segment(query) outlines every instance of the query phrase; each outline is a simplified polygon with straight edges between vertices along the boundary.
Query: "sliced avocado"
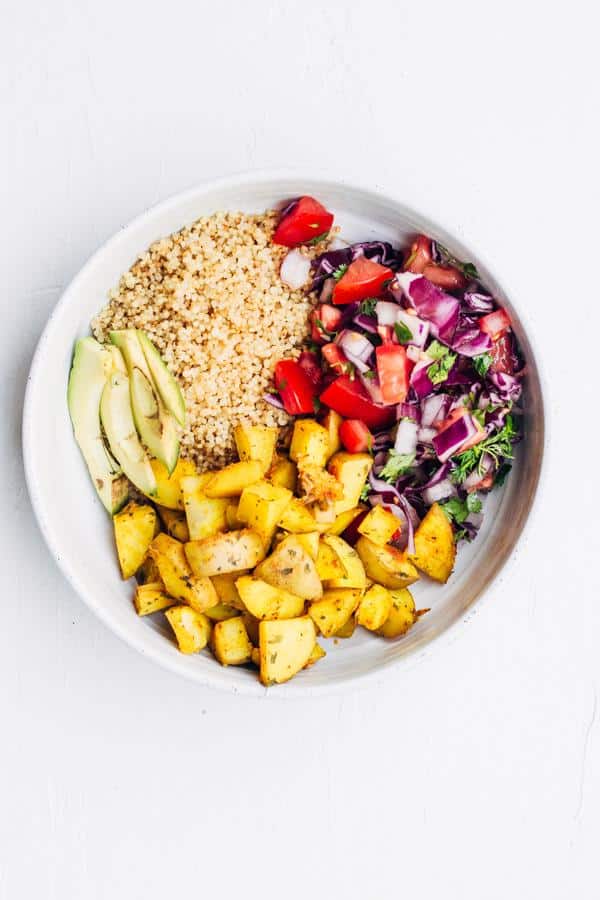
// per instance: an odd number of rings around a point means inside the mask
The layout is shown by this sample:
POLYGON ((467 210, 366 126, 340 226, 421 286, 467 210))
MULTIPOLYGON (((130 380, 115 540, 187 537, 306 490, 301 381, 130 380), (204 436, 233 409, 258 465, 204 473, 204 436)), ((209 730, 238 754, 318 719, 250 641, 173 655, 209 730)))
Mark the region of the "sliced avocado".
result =
POLYGON ((131 408, 129 377, 118 372, 112 372, 103 390, 100 405, 101 421, 112 452, 120 464, 124 473, 139 490, 151 496, 156 492, 156 479, 149 459, 138 437, 131 408))
POLYGON ((155 346, 143 331, 138 331, 139 341, 156 387, 164 405, 171 413, 183 428, 185 425, 185 403, 182 392, 176 380, 167 367, 155 346))
POLYGON ((94 339, 88 336, 77 341, 68 385, 68 405, 75 437, 86 463, 95 488, 102 503, 111 515, 116 514, 127 502, 129 491, 128 483, 119 464, 113 457, 106 446, 102 432, 100 417, 100 405, 102 394, 111 371, 111 354, 94 339))
POLYGON ((143 443, 152 455, 163 463, 171 474, 174 469, 179 455, 179 441, 176 423, 173 417, 161 402, 159 392, 155 389, 152 376, 135 329, 110 332, 110 339, 118 353, 122 355, 126 366, 130 384, 132 412, 136 428, 143 443))

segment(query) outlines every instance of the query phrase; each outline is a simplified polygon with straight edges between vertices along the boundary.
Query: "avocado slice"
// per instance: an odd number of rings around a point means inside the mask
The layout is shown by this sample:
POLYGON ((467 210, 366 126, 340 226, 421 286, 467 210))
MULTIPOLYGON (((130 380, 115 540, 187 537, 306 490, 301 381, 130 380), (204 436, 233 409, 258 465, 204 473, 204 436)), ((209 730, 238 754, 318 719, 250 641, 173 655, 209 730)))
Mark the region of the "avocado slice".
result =
POLYGON ((111 354, 91 336, 76 341, 72 366, 69 378, 67 397, 75 438, 80 448, 99 498, 109 513, 114 516, 128 501, 129 487, 119 464, 113 457, 106 446, 101 427, 100 414, 101 397, 112 368, 111 354))
POLYGON ((171 475, 179 458, 179 439, 175 420, 169 411, 162 404, 159 393, 154 386, 152 376, 135 329, 110 332, 111 342, 121 353, 126 365, 130 384, 132 412, 136 428, 143 443, 152 455, 164 464, 171 475))
POLYGON ((107 381, 103 390, 100 405, 101 421, 112 452, 120 464, 124 473, 137 488, 144 493, 151 496, 156 493, 156 479, 149 459, 138 437, 132 413, 129 378, 122 373, 113 371, 107 381))
POLYGON ((172 414, 181 426, 185 427, 185 401, 179 385, 174 377, 167 367, 155 346, 143 331, 137 331, 138 337, 149 369, 156 388, 166 409, 172 414))

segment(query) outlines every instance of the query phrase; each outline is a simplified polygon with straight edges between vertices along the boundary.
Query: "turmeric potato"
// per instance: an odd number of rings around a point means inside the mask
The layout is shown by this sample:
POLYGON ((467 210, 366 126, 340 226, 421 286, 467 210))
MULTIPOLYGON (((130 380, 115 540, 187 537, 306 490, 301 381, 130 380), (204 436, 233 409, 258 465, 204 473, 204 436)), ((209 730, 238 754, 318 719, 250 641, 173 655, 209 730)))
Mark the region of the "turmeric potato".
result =
POLYGON ((293 533, 310 533, 315 531, 324 530, 317 523, 313 514, 305 505, 302 501, 296 498, 292 498, 278 521, 277 525, 286 531, 293 533))
POLYGON ((165 466, 155 458, 150 461, 156 480, 156 491, 150 498, 160 506, 183 511, 184 507, 180 483, 182 477, 197 475, 194 464, 188 460, 180 458, 173 472, 170 476, 165 466))
POLYGON ((241 615, 215 623, 213 628, 210 641, 211 650, 220 664, 225 665, 240 665, 250 661, 252 657, 252 646, 241 615))
POLYGON ((156 559, 162 582, 164 583, 166 593, 175 599, 182 601, 199 612, 204 612, 218 603, 218 597, 211 581, 208 577, 194 575, 189 572, 182 573, 168 557, 157 554, 156 559))
POLYGON ((404 635, 412 626, 416 622, 418 617, 416 612, 415 605, 412 595, 408 589, 390 591, 392 599, 392 607, 387 619, 377 631, 379 635, 391 639, 404 635))
POLYGON ((316 641, 308 659, 303 668, 308 668, 316 663, 320 659, 324 658, 326 656, 326 652, 316 641))
POLYGON ((323 542, 329 546, 340 559, 346 573, 336 577, 327 581, 327 588, 351 588, 364 590, 366 586, 366 573, 362 562, 356 551, 348 543, 338 536, 327 534, 323 536, 323 542))
POLYGON ((356 453, 338 452, 329 460, 328 471, 343 485, 343 499, 336 501, 335 507, 336 515, 351 509, 357 506, 373 462, 372 457, 365 453, 356 453))
POLYGON ((149 505, 143 505, 130 501, 124 509, 113 517, 113 523, 116 546, 122 578, 126 580, 136 573, 143 563, 149 548, 158 528, 158 520, 155 510, 149 505))
POLYGON ((249 529, 244 529, 216 535, 197 541, 191 541, 185 545, 185 554, 192 570, 197 575, 212 576, 254 568, 265 556, 265 547, 260 535, 249 529))
POLYGON ((220 603, 233 607, 241 611, 245 610, 244 604, 240 596, 235 583, 238 577, 247 573, 246 569, 239 572, 225 573, 212 576, 211 580, 218 596, 220 603))
POLYGON ((336 518, 334 522, 326 528, 326 533, 333 535, 341 535, 352 522, 359 515, 365 510, 364 506, 360 505, 336 515, 336 518))
POLYGON ((214 473, 208 473, 199 476, 185 477, 181 479, 181 488, 184 500, 184 505, 189 534, 188 540, 200 540, 226 530, 227 526, 226 511, 229 504, 228 499, 208 497, 204 491, 205 486, 212 480, 214 473))
POLYGON ((155 537, 150 546, 148 553, 151 558, 156 562, 156 557, 159 555, 167 557, 181 574, 189 574, 190 569, 184 551, 184 545, 175 539, 164 533, 160 533, 155 537))
POLYGON ((430 577, 438 582, 445 583, 453 571, 456 554, 456 545, 451 524, 439 504, 434 503, 429 510, 416 530, 414 538, 415 546, 415 552, 409 558, 418 568, 430 577))
POLYGON ((328 410, 322 422, 323 427, 325 428, 328 434, 329 444, 328 459, 341 449, 341 442, 339 434, 339 430, 343 420, 342 416, 333 410, 328 410))
POLYGON ((283 487, 295 493, 297 482, 297 468, 294 462, 284 457, 279 457, 273 464, 266 477, 273 485, 283 487))
POLYGON ((137 613, 141 616, 150 614, 165 609, 174 604, 173 598, 166 594, 162 582, 156 583, 149 583, 137 586, 134 597, 134 605, 137 613))
POLYGON ((381 506, 374 506, 361 522, 358 526, 358 532, 366 537, 374 543, 380 546, 388 544, 394 534, 400 530, 400 520, 391 512, 381 506))
POLYGON ((317 573, 315 562, 294 535, 289 535, 275 547, 273 553, 257 566, 254 575, 275 587, 279 587, 307 600, 319 599, 322 595, 322 585, 317 573))
POLYGON ((320 533, 315 531, 316 532, 302 533, 296 534, 297 539, 311 557, 312 559, 316 561, 319 549, 319 543, 320 533))
POLYGON ((404 553, 391 546, 380 547, 362 535, 356 545, 356 551, 362 560, 367 576, 377 583, 389 589, 400 589, 408 586, 419 578, 418 571, 404 553))
POLYGON ((390 592, 379 584, 375 584, 369 588, 360 601, 356 615, 356 620, 358 624, 371 631, 375 631, 383 626, 389 615, 392 608, 392 597, 390 592))
POLYGON ((311 464, 323 468, 329 456, 329 435, 326 429, 313 419, 296 419, 294 426, 289 454, 291 459, 297 463, 311 464))
POLYGON ((270 544, 279 521, 292 498, 292 493, 286 488, 275 486, 263 479, 244 489, 241 494, 237 511, 237 519, 260 534, 265 544, 270 544))
POLYGON ((265 685, 287 681, 303 668, 311 657, 316 641, 314 622, 307 616, 283 620, 261 621, 259 628, 260 670, 260 680, 265 685))
POLYGON ((350 617, 345 624, 334 633, 333 637, 336 638, 347 639, 352 637, 356 629, 357 622, 356 621, 356 617, 353 613, 350 617))
POLYGON ((317 573, 322 582, 330 579, 346 577, 347 571, 340 557, 334 548, 324 540, 320 540, 318 547, 318 554, 316 560, 317 573))
POLYGON ((278 436, 278 429, 274 427, 241 423, 234 428, 234 438, 240 462, 257 461, 261 466, 263 474, 271 467, 278 436))
POLYGON ((240 615, 240 610, 226 604, 219 602, 216 605, 204 610, 205 615, 212 621, 222 621, 231 618, 236 617, 240 615))
POLYGON ((263 473, 262 464, 254 460, 233 463, 214 473, 212 477, 204 487, 204 492, 208 498, 228 498, 240 495, 244 488, 261 479, 263 473))
POLYGON ((236 583, 238 591, 247 611, 257 619, 279 619, 292 618, 302 615, 305 603, 304 599, 282 588, 273 586, 253 576, 245 575, 238 579, 236 583))
POLYGON ((327 589, 324 593, 322 599, 312 603, 309 608, 309 614, 321 634, 325 637, 332 637, 346 624, 357 608, 360 602, 362 594, 361 590, 345 588, 339 589, 327 589))
POLYGON ((210 622, 207 617, 188 606, 173 606, 166 611, 165 615, 174 632, 179 649, 183 654, 192 654, 198 652, 204 648, 208 642, 211 629, 210 622))
POLYGON ((185 514, 178 510, 174 510, 164 507, 157 507, 159 517, 166 533, 181 542, 187 542, 190 538, 185 514))

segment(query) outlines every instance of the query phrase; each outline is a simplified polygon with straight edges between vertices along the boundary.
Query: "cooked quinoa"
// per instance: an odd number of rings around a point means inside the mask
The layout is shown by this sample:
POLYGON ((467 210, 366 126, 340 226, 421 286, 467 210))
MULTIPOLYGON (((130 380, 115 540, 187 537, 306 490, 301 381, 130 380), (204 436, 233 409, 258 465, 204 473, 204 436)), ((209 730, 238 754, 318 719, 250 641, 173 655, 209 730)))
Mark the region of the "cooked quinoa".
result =
POLYGON ((106 342, 110 330, 133 328, 146 330, 185 393, 187 422, 181 441, 182 454, 194 460, 200 471, 221 465, 234 459, 233 427, 241 420, 283 428, 289 421, 287 414, 267 404, 262 396, 271 386, 274 366, 280 358, 297 356, 308 331, 308 317, 316 296, 289 289, 279 278, 280 265, 287 249, 270 243, 279 215, 273 210, 260 215, 223 211, 200 219, 176 233, 154 243, 122 277, 117 287, 109 293, 109 302, 91 325, 96 339, 106 342))

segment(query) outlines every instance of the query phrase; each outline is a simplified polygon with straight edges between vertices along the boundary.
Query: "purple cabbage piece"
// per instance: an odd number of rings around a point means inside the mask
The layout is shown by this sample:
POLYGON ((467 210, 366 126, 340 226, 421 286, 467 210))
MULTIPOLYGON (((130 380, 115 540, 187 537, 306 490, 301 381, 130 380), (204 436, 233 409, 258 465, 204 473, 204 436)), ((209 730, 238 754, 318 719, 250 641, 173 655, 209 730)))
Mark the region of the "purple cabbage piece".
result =
POLYGON ((397 405, 396 412, 396 416, 398 421, 403 418, 408 418, 412 419, 419 424, 421 423, 421 408, 420 404, 404 402, 397 405))
POLYGON ((364 256, 369 259, 396 271, 401 267, 403 259, 402 252, 393 248, 390 243, 381 241, 366 241, 355 243, 347 247, 324 252, 315 258, 312 263, 313 273, 312 290, 317 289, 327 277, 332 275, 334 271, 342 265, 348 265, 360 256, 364 256))
POLYGON ((433 393, 434 387, 428 376, 427 372, 431 363, 427 361, 421 361, 415 365, 410 377, 410 385, 417 399, 420 400, 433 393))
POLYGON ((354 324, 371 334, 377 334, 377 320, 370 316, 363 314, 357 314, 352 320, 354 324))
POLYGON ((487 352, 492 348, 492 342, 490 336, 476 327, 468 327, 464 328, 458 328, 454 335, 451 344, 452 349, 463 356, 472 358, 487 352))
POLYGON ((522 385, 518 377, 501 372, 490 372, 488 375, 489 382, 493 385, 493 391, 500 399, 502 403, 515 402, 520 398, 522 390, 522 385))
POLYGON ((397 275, 395 280, 398 287, 392 287, 392 294, 397 298, 399 290, 420 317, 429 321, 431 331, 435 337, 447 344, 451 344, 458 324, 460 309, 460 304, 458 300, 431 283, 423 276, 405 272, 397 275))
POLYGON ((470 415, 465 414, 436 435, 432 441, 436 453, 441 462, 445 462, 453 455, 458 452, 465 442, 476 435, 479 430, 475 421, 470 415))
POLYGON ((463 305, 470 313, 479 314, 486 314, 491 312, 495 309, 495 304, 492 297, 483 293, 467 291, 463 296, 463 305))

